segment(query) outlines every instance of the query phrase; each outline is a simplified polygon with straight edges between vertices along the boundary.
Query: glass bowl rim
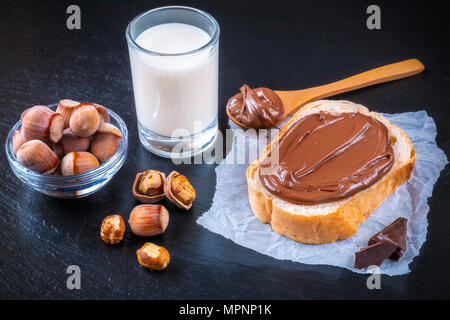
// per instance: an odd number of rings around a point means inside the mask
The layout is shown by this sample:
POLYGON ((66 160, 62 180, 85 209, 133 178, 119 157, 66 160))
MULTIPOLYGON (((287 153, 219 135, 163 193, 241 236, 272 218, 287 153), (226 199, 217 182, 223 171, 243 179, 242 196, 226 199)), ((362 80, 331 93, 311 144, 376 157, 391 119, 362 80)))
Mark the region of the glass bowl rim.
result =
MULTIPOLYGON (((114 155, 94 169, 80 174, 68 176, 59 176, 48 174, 44 174, 33 171, 27 168, 20 163, 13 152, 12 143, 12 138, 15 131, 21 127, 21 122, 20 120, 16 122, 9 132, 6 140, 5 147, 6 154, 13 171, 17 171, 28 179, 38 180, 41 182, 55 184, 59 184, 63 187, 70 187, 88 182, 95 180, 115 168, 116 164, 121 162, 122 158, 127 155, 128 136, 128 132, 126 124, 120 116, 109 108, 105 107, 107 110, 109 115, 117 123, 116 125, 123 135, 118 148, 114 155)), ((51 104, 47 107, 54 109, 58 104, 51 104)))

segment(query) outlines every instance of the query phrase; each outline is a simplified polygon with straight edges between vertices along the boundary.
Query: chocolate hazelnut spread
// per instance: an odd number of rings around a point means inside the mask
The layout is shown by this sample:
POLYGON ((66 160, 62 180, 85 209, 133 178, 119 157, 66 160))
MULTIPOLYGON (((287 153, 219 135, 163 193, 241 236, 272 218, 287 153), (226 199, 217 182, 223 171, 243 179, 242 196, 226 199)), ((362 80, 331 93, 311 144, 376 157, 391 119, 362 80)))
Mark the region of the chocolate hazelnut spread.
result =
POLYGON ((284 110, 281 100, 275 92, 268 88, 260 88, 252 89, 246 84, 239 88, 241 92, 230 98, 227 104, 227 108, 230 114, 239 122, 251 128, 257 129, 268 128, 278 123, 283 118, 284 110))
MULTIPOLYGON (((394 157, 392 145, 387 129, 380 121, 359 113, 345 113, 337 115, 321 112, 302 118, 289 127, 279 140, 279 161, 272 172, 267 174, 260 169, 259 174, 260 180, 265 189, 279 198, 298 204, 317 204, 335 201, 347 198, 372 185, 382 178, 393 167, 394 157)), ((260 167, 268 167, 270 163, 264 162, 260 167)))

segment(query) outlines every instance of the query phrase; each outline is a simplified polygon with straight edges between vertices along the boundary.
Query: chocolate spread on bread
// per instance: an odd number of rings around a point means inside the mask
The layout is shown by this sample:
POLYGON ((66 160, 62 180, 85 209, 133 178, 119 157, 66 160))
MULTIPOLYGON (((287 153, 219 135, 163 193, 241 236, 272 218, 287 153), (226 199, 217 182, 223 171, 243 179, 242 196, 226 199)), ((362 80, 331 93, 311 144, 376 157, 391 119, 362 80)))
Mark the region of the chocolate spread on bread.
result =
POLYGON ((321 112, 303 117, 290 126, 279 140, 278 153, 279 161, 272 172, 265 170, 270 164, 267 160, 272 160, 275 164, 276 158, 272 153, 261 166, 259 172, 259 177, 264 188, 274 195, 284 200, 298 204, 317 204, 331 202, 347 198, 371 186, 381 179, 392 168, 394 161, 392 143, 385 125, 375 119, 360 113, 345 113, 334 115, 330 113, 321 112))
POLYGON ((276 93, 270 89, 261 87, 261 88, 252 89, 246 84, 240 88, 240 92, 228 100, 227 107, 230 114, 239 122, 251 128, 257 129, 268 128, 273 126, 279 122, 282 118, 284 113, 284 108, 280 99, 276 93))

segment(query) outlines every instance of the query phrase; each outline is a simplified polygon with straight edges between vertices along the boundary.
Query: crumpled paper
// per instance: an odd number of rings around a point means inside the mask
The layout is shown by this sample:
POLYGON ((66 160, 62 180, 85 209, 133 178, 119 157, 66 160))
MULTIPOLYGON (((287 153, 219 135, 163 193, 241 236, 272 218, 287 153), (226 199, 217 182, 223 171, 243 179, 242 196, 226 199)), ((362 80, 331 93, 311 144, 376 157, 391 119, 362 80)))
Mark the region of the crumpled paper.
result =
MULTIPOLYGON (((269 224, 264 224, 257 219, 252 212, 249 204, 245 174, 248 164, 230 164, 227 158, 235 156, 235 142, 228 156, 215 170, 217 179, 216 190, 213 201, 212 207, 197 220, 200 225, 233 241, 238 244, 278 259, 283 259, 306 264, 319 265, 330 265, 345 268, 358 273, 365 273, 366 269, 360 270, 354 268, 354 253, 366 245, 369 238, 400 216, 408 217, 407 244, 407 249, 403 257, 397 263, 387 259, 380 268, 380 272, 391 276, 405 274, 410 272, 408 265, 412 262, 413 258, 418 255, 427 235, 427 215, 429 211, 427 200, 432 194, 433 186, 439 176, 441 171, 448 162, 445 153, 435 144, 436 126, 433 119, 423 111, 395 114, 384 114, 385 117, 405 131, 413 142, 416 153, 416 161, 411 179, 403 184, 376 209, 369 218, 360 225, 357 233, 350 238, 329 244, 313 245, 299 243, 278 234, 274 232, 269 224)), ((249 145, 254 147, 259 143, 253 138, 248 141, 249 145)), ((235 130, 235 138, 243 135, 242 130, 235 130)))

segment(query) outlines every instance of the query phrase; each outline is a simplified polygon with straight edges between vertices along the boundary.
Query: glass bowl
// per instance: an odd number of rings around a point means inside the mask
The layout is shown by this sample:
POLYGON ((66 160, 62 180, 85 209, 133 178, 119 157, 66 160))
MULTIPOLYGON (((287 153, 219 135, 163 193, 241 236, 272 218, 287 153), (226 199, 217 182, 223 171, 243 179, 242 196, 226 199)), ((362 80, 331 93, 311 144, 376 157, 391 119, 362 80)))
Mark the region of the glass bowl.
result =
MULTIPOLYGON (((113 111, 107 108, 112 124, 116 126, 122 133, 122 137, 117 151, 113 156, 96 168, 87 172, 81 174, 69 176, 61 176, 41 174, 33 171, 25 167, 19 163, 13 152, 12 143, 13 133, 21 127, 21 121, 17 122, 10 131, 7 138, 5 147, 8 160, 11 168, 15 175, 26 185, 37 191, 52 197, 59 198, 79 198, 87 196, 96 192, 109 182, 122 166, 127 156, 128 136, 127 128, 123 120, 113 111)), ((47 106, 55 110, 56 104, 47 106)))

